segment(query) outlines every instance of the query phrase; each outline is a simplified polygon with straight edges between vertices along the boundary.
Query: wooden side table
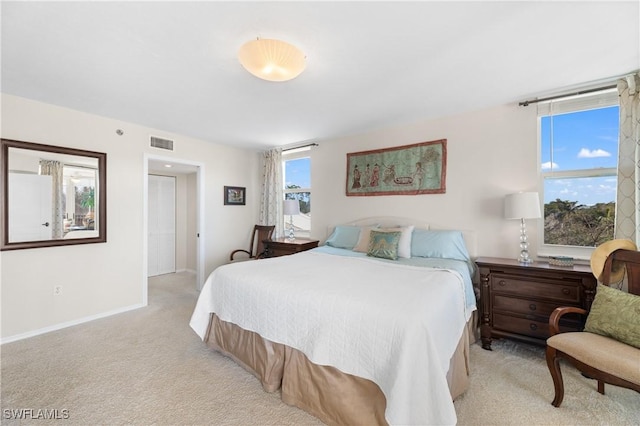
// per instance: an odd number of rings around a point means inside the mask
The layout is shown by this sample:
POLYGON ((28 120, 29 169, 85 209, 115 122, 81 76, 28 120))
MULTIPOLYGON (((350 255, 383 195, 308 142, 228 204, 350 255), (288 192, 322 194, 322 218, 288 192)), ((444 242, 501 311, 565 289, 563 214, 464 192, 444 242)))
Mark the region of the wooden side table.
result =
POLYGON ((315 240, 303 238, 296 238, 292 241, 285 237, 263 241, 265 249, 265 257, 269 258, 288 255, 308 250, 318 246, 319 240, 315 240))
MULTIPOLYGON (((546 340, 549 336, 549 316, 557 306, 577 306, 589 311, 595 295, 597 282, 588 265, 576 265, 569 267, 552 266, 545 262, 535 262, 525 265, 514 259, 493 258, 481 257, 476 260, 480 274, 481 334, 482 348, 490 350, 492 338, 499 337, 508 337, 536 344, 546 344, 546 340)), ((573 314, 560 324, 563 331, 582 331, 586 317, 573 314)))

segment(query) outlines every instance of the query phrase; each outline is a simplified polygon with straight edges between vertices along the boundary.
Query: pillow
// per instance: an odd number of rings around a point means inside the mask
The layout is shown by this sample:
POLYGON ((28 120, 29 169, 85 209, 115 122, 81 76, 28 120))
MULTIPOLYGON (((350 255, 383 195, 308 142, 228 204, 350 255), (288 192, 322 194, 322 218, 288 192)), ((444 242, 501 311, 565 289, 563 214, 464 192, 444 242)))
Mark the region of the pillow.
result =
POLYGON ((411 255, 415 257, 448 258, 466 261, 470 261, 470 257, 467 250, 462 233, 461 231, 447 230, 434 230, 414 229, 411 241, 411 255))
POLYGON ((586 321, 584 331, 607 336, 640 349, 640 296, 628 293, 600 284, 598 284, 596 294, 586 321))
POLYGON ((411 258, 411 249, 412 235, 414 228, 413 224, 409 226, 389 228, 382 228, 381 231, 390 232, 401 232, 398 248, 398 257, 403 258, 411 258))
POLYGON ((398 246, 401 235, 401 232, 386 232, 371 230, 370 233, 370 240, 367 252, 367 256, 375 257, 393 260, 398 260, 398 246))
POLYGON ((358 241, 361 231, 359 226, 354 226, 340 225, 336 226, 333 232, 329 238, 325 242, 325 244, 336 248, 353 249, 358 241))
POLYGON ((361 231, 359 235, 359 239, 353 248, 353 251, 367 253, 370 240, 370 233, 372 229, 378 229, 380 225, 373 225, 371 226, 365 226, 361 227, 361 231))

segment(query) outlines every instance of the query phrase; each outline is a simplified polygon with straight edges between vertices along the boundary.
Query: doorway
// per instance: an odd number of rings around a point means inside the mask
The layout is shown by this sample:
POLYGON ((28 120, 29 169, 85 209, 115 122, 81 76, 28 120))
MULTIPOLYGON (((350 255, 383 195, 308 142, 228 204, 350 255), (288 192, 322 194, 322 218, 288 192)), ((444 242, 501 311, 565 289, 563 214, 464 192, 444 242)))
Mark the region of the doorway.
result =
POLYGON ((151 191, 155 191, 149 180, 151 175, 160 175, 165 178, 173 177, 176 185, 175 190, 175 205, 176 241, 174 245, 174 257, 175 261, 174 271, 178 272, 186 270, 195 273, 196 290, 201 290, 204 280, 204 238, 203 228, 204 208, 203 193, 204 165, 200 163, 146 154, 144 158, 144 238, 143 249, 144 263, 143 302, 146 306, 148 299, 148 279, 152 260, 149 252, 151 244, 150 233, 153 227, 149 218, 149 212, 151 208, 149 196, 151 191))

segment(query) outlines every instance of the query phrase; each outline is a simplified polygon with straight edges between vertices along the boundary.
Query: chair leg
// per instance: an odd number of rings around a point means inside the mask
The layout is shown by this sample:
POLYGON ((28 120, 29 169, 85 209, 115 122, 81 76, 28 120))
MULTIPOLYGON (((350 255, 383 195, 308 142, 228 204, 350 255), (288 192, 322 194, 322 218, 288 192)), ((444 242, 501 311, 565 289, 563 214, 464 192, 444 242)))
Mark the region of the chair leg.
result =
POLYGON ((556 349, 549 346, 547 346, 546 351, 546 357, 547 365, 553 380, 555 393, 555 396, 552 402, 552 406, 559 407, 562 402, 564 394, 564 390, 562 374, 560 369, 559 360, 557 357, 556 349))
POLYGON ((598 392, 603 395, 605 394, 604 387, 604 382, 602 380, 598 380, 598 392))

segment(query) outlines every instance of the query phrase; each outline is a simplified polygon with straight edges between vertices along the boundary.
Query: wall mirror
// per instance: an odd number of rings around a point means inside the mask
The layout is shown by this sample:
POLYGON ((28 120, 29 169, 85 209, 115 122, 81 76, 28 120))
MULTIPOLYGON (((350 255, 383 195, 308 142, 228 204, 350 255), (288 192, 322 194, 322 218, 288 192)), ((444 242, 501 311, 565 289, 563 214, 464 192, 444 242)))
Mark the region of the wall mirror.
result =
POLYGON ((106 242, 106 153, 97 152, 5 139, 1 139, 0 180, 0 203, 1 241, 0 250, 7 250, 106 242))

